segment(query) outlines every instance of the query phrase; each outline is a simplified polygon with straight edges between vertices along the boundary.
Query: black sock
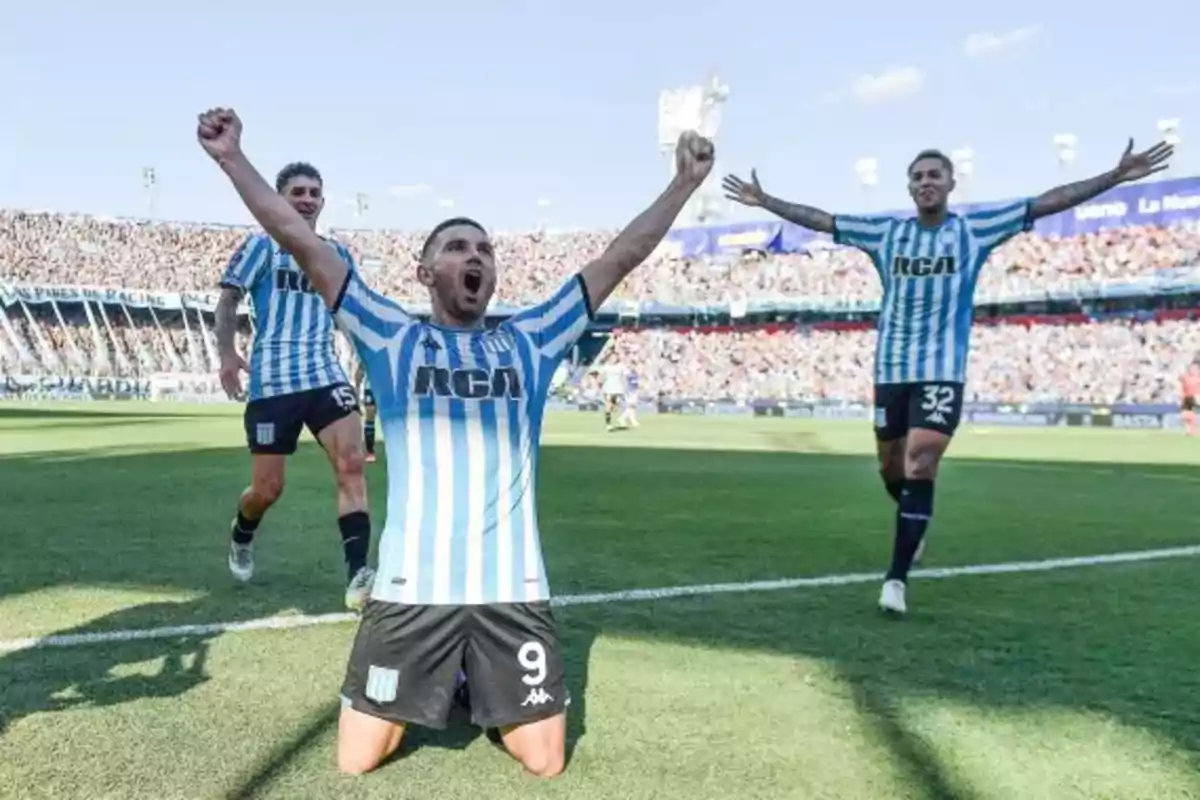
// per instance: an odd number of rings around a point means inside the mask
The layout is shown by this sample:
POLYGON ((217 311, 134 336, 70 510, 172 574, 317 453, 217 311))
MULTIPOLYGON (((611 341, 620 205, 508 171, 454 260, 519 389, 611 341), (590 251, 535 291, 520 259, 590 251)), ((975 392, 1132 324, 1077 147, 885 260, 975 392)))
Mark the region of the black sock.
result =
POLYGON ((248 544, 253 541, 254 534, 262 519, 247 519, 240 508, 238 508, 236 519, 233 529, 231 533, 233 541, 239 544, 248 544))
POLYGON ((339 518, 338 522, 343 544, 344 555, 349 577, 352 578, 359 570, 367 565, 371 532, 369 514, 364 511, 357 511, 345 515, 339 518))
POLYGON ((932 516, 933 506, 934 481, 907 479, 904 483, 898 506, 896 518, 896 528, 892 564, 887 574, 887 579, 906 581, 917 550, 932 516))
POLYGON ((364 421, 364 436, 366 451, 373 455, 375 448, 375 439, 376 433, 375 428, 375 424, 374 420, 364 421))
POLYGON ((605 421, 606 426, 611 425, 611 421, 612 415, 610 411, 606 411, 604 415, 605 421))
POLYGON ((888 478, 886 473, 881 471, 881 476, 884 482, 886 490, 889 495, 895 502, 899 503, 904 483, 904 478, 893 480, 888 478))

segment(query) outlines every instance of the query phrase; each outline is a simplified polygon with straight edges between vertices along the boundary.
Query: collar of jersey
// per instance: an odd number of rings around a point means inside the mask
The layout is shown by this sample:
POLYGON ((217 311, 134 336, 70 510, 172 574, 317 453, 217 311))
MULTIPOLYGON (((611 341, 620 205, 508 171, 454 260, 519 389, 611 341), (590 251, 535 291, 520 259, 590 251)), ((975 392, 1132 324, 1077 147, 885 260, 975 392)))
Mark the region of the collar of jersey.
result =
POLYGON ((431 319, 424 322, 425 325, 441 332, 454 334, 469 333, 486 330, 486 325, 481 322, 479 325, 470 327, 458 327, 448 326, 437 323, 431 319))

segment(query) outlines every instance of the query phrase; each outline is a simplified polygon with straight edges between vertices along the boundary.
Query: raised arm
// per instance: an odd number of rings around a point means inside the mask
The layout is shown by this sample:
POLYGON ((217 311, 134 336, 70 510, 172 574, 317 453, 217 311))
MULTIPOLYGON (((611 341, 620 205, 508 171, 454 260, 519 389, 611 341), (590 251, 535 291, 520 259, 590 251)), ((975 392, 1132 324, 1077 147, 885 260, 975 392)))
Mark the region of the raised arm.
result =
POLYGON ((228 176, 248 209, 272 239, 289 252, 328 305, 333 308, 346 282, 348 267, 336 250, 321 239, 302 217, 267 182, 243 153, 240 141, 242 124, 235 113, 228 109, 214 109, 200 115, 197 133, 201 145, 228 176))
POLYGON ((1056 214, 1081 204, 1122 183, 1135 181, 1168 168, 1168 161, 1173 154, 1173 146, 1162 141, 1142 153, 1133 153, 1134 142, 1131 137, 1126 149, 1116 167, 1097 176, 1057 187, 1046 192, 1034 199, 1030 213, 1036 219, 1056 214))
POLYGON ((758 179, 756 170, 752 170, 749 184, 735 175, 727 175, 723 180, 722 185, 727 198, 750 207, 760 207, 785 220, 817 232, 832 234, 835 227, 833 214, 806 205, 790 203, 765 193, 758 179))
POLYGON ((661 242, 693 193, 698 189, 712 168, 714 152, 712 142, 693 132, 686 132, 680 137, 676 151, 676 174, 667 188, 648 208, 625 227, 598 258, 585 266, 581 274, 592 310, 597 310, 626 276, 647 259, 661 242))

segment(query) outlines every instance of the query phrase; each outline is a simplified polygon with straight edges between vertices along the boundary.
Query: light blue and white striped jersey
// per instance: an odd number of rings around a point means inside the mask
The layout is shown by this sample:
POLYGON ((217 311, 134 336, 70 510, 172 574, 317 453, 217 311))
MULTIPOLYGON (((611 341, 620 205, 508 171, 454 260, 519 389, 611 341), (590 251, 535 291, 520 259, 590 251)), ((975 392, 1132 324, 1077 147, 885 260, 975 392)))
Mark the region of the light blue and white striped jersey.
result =
POLYGON ((574 276, 546 302, 520 312, 492 329, 452 329, 419 320, 367 286, 357 272, 351 272, 334 311, 339 326, 350 336, 371 380, 387 453, 388 503, 372 597, 381 601, 425 605, 466 605, 540 601, 550 598, 537 521, 535 486, 541 428, 550 383, 557 367, 587 328, 592 312, 582 277, 574 276))
POLYGON ((1032 227, 1031 200, 1023 200, 964 215, 950 213, 938 228, 925 228, 916 218, 835 216, 835 242, 859 248, 870 257, 883 283, 875 361, 875 383, 890 384, 934 381, 965 382, 975 289, 981 270, 993 250, 1011 237, 1032 227))
MULTIPOLYGON (((287 252, 282 250, 266 233, 249 235, 232 257, 219 283, 249 293, 255 328, 248 365, 249 369, 248 399, 252 401, 314 389, 348 381, 335 355, 333 320, 321 297, 287 252)), ((352 255, 342 243, 330 242, 351 270, 356 270, 352 255)))

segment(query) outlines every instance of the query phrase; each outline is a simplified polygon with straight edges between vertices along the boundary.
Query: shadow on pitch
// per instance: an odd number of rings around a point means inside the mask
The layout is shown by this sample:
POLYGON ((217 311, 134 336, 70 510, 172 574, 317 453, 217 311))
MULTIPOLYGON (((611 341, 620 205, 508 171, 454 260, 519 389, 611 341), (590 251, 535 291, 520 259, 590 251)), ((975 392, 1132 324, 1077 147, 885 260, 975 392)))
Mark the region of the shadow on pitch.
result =
MULTIPOLYGON (((212 635, 182 634, 165 638, 65 647, 43 647, 0 654, 0 736, 21 719, 32 714, 111 706, 144 699, 178 697, 208 681, 207 660, 212 635)), ((154 603, 117 611, 87 625, 57 632, 62 635, 82 634, 97 626, 128 630, 149 627, 159 620, 180 610, 177 603, 154 603)))

